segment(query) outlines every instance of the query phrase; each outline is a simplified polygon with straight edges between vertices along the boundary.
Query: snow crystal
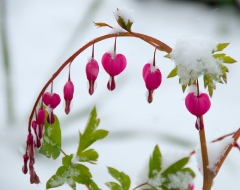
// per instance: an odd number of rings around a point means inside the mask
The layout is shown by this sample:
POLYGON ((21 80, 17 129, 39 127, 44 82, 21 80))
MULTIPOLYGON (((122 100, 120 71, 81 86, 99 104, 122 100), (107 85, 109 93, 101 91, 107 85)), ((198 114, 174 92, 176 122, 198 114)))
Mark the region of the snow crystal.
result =
POLYGON ((179 188, 177 189, 183 190, 188 189, 188 185, 192 183, 193 179, 191 175, 187 172, 178 172, 175 174, 169 174, 168 177, 169 181, 170 179, 170 183, 167 185, 168 189, 179 188))
POLYGON ((217 46, 218 45, 208 38, 201 36, 193 37, 187 36, 185 36, 177 40, 176 44, 173 50, 170 54, 171 58, 175 62, 177 69, 177 73, 178 75, 181 79, 181 84, 187 84, 194 81, 200 76, 206 74, 210 75, 217 76, 221 75, 222 73, 220 66, 221 62, 223 61, 219 59, 215 59, 212 55, 212 52, 217 46))
MULTIPOLYGON (((207 167, 209 169, 213 172, 216 172, 217 168, 215 166, 219 161, 221 157, 225 152, 228 146, 234 142, 234 139, 232 138, 225 138, 225 139, 213 143, 209 143, 207 146, 208 150, 209 164, 207 167)), ((195 149, 196 153, 196 159, 201 172, 202 174, 203 170, 202 157, 200 146, 199 144, 198 147, 195 149)))
POLYGON ((128 20, 132 22, 134 22, 133 12, 134 12, 133 10, 125 7, 119 7, 121 8, 117 8, 116 11, 113 12, 114 15, 117 21, 118 17, 120 17, 125 21, 123 22, 128 23, 128 20))

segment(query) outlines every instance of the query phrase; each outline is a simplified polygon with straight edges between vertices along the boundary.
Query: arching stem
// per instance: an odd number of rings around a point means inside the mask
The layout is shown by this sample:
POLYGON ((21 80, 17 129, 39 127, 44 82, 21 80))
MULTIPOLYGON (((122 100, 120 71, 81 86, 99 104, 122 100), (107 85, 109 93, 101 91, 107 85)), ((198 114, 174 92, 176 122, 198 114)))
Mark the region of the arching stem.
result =
POLYGON ((61 72, 65 67, 73 61, 76 57, 90 46, 101 41, 109 38, 118 37, 136 37, 141 39, 145 41, 151 45, 155 47, 157 47, 158 50, 164 51, 168 53, 170 53, 172 50, 169 46, 159 40, 156 39, 152 37, 148 36, 144 34, 137 33, 131 32, 132 33, 127 32, 123 32, 121 33, 109 34, 101 36, 89 42, 83 46, 78 50, 63 63, 52 76, 47 82, 42 89, 39 94, 32 109, 29 119, 28 124, 28 131, 31 132, 31 122, 34 114, 34 110, 35 110, 43 94, 47 88, 52 82, 61 72))

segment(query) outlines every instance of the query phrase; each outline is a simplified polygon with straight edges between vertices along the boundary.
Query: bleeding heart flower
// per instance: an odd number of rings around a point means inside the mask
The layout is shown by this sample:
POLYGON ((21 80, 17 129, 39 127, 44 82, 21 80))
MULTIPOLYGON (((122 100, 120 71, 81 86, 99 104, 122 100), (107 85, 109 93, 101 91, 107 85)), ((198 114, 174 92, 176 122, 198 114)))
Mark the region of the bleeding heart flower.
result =
POLYGON ((86 75, 89 82, 89 93, 91 96, 94 92, 94 85, 95 81, 97 78, 99 71, 99 66, 96 60, 92 58, 87 64, 86 67, 86 75))
POLYGON ((53 94, 48 92, 45 92, 42 97, 42 99, 43 103, 47 106, 47 110, 49 115, 48 116, 48 122, 51 124, 53 124, 55 120, 54 119, 53 109, 54 109, 58 106, 61 101, 60 96, 58 94, 54 93, 53 94))
POLYGON ((110 91, 114 90, 116 86, 114 78, 114 76, 119 75, 126 67, 127 62, 125 56, 122 54, 114 54, 116 53, 111 54, 107 52, 107 53, 104 54, 102 58, 102 63, 103 67, 105 70, 110 76, 110 80, 108 82, 107 86, 110 91))
POLYGON ((54 109, 58 106, 61 101, 60 97, 59 95, 55 93, 45 92, 42 97, 42 100, 45 105, 52 109, 54 109))
POLYGON ((74 87, 73 82, 72 84, 71 80, 68 80, 64 86, 63 90, 65 102, 65 112, 67 115, 70 111, 70 105, 72 98, 73 100, 74 87))
POLYGON ((190 113, 196 116, 197 117, 201 117, 203 115, 210 109, 211 103, 208 95, 205 93, 200 94, 198 97, 193 93, 189 93, 186 97, 185 99, 185 103, 186 107, 190 113))
POLYGON ((162 76, 161 71, 152 64, 148 63, 143 67, 143 69, 142 73, 143 77, 146 87, 148 90, 148 102, 151 103, 153 99, 152 95, 154 90, 158 88, 160 85, 162 81, 162 76))

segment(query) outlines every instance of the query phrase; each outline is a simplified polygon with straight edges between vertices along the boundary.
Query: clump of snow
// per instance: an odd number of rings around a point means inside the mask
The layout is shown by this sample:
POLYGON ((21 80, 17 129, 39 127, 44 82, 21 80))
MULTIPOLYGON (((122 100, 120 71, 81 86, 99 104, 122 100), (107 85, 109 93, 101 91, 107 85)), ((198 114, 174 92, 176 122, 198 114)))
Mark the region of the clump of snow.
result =
POLYGON ((171 59, 174 60, 175 64, 177 68, 177 73, 181 80, 181 84, 187 84, 196 80, 200 76, 205 74, 213 76, 218 76, 222 74, 221 67, 220 69, 220 64, 222 64, 222 60, 216 59, 212 56, 212 51, 218 46, 213 41, 206 37, 200 36, 193 37, 189 36, 185 36, 179 39, 178 39, 175 46, 170 54, 171 59))
POLYGON ((109 34, 117 34, 125 32, 125 30, 123 30, 120 26, 116 26, 114 27, 110 30, 109 34))
MULTIPOLYGON (((222 140, 212 143, 210 143, 207 145, 208 151, 209 165, 206 167, 209 169, 213 172, 216 172, 217 170, 217 168, 215 166, 219 161, 221 157, 225 152, 228 146, 234 142, 234 139, 232 138, 226 138, 222 140)), ((198 165, 199 168, 201 173, 203 172, 202 156, 200 146, 199 144, 195 150, 196 152, 196 158, 198 165)))
POLYGON ((187 172, 178 172, 175 174, 169 174, 168 177, 169 181, 170 179, 170 183, 167 185, 168 189, 178 188, 180 190, 184 190, 188 189, 189 184, 191 184, 193 180, 192 176, 187 172))
POLYGON ((113 12, 113 13, 117 21, 120 16, 124 21, 126 23, 128 23, 128 19, 130 22, 134 22, 133 12, 134 12, 133 10, 125 7, 119 7, 121 8, 117 8, 116 11, 113 12))
POLYGON ((157 173, 157 175, 153 178, 148 180, 148 184, 149 184, 154 187, 158 190, 162 190, 162 188, 159 188, 160 185, 161 187, 164 181, 165 183, 166 179, 166 178, 161 177, 161 173, 157 173))

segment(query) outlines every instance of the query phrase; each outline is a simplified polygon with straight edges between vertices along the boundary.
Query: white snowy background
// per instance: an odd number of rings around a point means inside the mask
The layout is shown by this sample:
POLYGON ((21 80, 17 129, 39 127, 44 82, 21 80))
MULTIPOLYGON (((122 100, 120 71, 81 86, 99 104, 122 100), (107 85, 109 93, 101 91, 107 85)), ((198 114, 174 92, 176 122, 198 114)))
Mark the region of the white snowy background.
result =
MULTIPOLYGON (((22 157, 24 150, 29 115, 36 98, 42 87, 60 65, 73 53, 84 44, 96 37, 111 32, 108 28, 97 29, 91 21, 101 21, 117 26, 113 13, 116 7, 125 6, 134 10, 135 21, 132 30, 138 32, 153 36, 173 47, 177 39, 185 35, 201 35, 209 37, 218 43, 227 42, 232 43, 223 51, 235 59, 240 61, 240 42, 239 38, 240 30, 240 13, 232 7, 209 7, 203 4, 180 1, 157 1, 123 0, 119 1, 103 0, 73 1, 55 0, 39 0, 35 1, 25 0, 20 1, 8 0, 6 4, 7 28, 11 69, 13 105, 14 112, 11 123, 7 118, 6 79, 1 58, 0 63, 0 183, 0 190, 25 189, 45 189, 45 183, 56 171, 61 164, 61 155, 55 162, 38 154, 36 160, 35 169, 42 183, 38 185, 30 185, 29 180, 29 175, 24 175, 21 170, 23 164, 22 157)), ((154 48, 140 40, 135 38, 117 38, 117 52, 122 53, 127 57, 128 64, 126 70, 116 78, 117 89, 110 93, 106 87, 108 76, 101 66, 97 82, 97 88, 93 96, 89 96, 85 74, 85 65, 91 54, 91 47, 83 53, 72 63, 71 76, 75 86, 75 91, 72 110, 69 116, 65 115, 61 105, 54 111, 60 119, 63 137, 62 149, 68 154, 75 153, 78 142, 78 130, 83 130, 90 111, 94 105, 96 105, 101 122, 99 127, 110 131, 109 136, 104 140, 98 142, 92 146, 97 150, 100 156, 97 165, 90 166, 94 179, 101 189, 107 189, 104 183, 114 179, 107 173, 106 165, 123 171, 131 177, 132 183, 131 188, 136 187, 144 177, 141 172, 146 166, 155 145, 159 145, 162 152, 179 152, 184 151, 191 152, 199 142, 198 133, 194 126, 195 118, 186 109, 184 103, 185 94, 182 93, 177 77, 172 79, 165 79, 175 64, 171 60, 164 58, 165 53, 157 52, 156 58, 157 64, 162 72, 163 80, 159 89, 155 91, 152 104, 148 104, 145 96, 146 90, 142 77, 142 66, 153 58, 154 48)), ((212 107, 204 118, 207 140, 210 141, 239 128, 240 99, 240 92, 239 88, 240 78, 239 71, 240 67, 238 63, 229 66, 228 85, 218 85, 212 99, 212 107)), ((239 150, 234 149, 229 155, 214 182, 212 190, 240 189, 240 157, 239 150)), ((95 45, 95 58, 100 62, 102 55, 113 46, 114 39, 110 39, 95 45)), ((62 89, 67 79, 67 68, 54 82, 54 90, 62 95, 62 89)), ((198 173, 195 182, 196 190, 201 190, 202 177, 197 168, 194 155, 189 165, 198 173)), ((70 189, 67 185, 56 189, 70 189)), ((82 185, 77 185, 77 189, 86 189, 82 185)), ((200 90, 204 92, 202 81, 200 90)))

